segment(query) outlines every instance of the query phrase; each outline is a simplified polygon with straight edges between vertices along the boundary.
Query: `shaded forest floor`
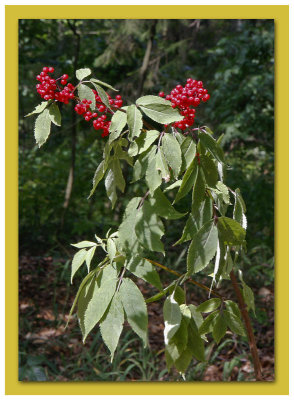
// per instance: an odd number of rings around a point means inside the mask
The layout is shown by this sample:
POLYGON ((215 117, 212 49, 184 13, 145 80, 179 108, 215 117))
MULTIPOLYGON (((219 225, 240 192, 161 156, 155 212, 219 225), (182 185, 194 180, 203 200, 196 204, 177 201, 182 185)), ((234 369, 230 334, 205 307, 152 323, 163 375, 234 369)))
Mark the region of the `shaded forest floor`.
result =
MULTIPOLYGON (((90 334, 85 345, 83 344, 76 316, 71 317, 68 328, 64 330, 78 284, 70 286, 70 264, 63 259, 20 256, 19 276, 19 380, 26 381, 183 381, 175 371, 168 372, 165 364, 163 346, 162 300, 148 305, 150 348, 144 349, 140 340, 127 326, 123 332, 113 363, 110 363, 109 353, 101 338, 99 328, 90 334)), ((212 341, 206 345, 206 362, 192 362, 186 374, 186 381, 254 381, 253 367, 250 359, 247 341, 227 332, 218 349, 212 341)), ((265 381, 274 381, 274 302, 273 287, 253 288, 256 296, 256 318, 252 319, 265 381)), ((196 288, 189 297, 188 301, 196 305, 207 298, 207 294, 196 288)), ((138 283, 145 297, 152 295, 151 287, 139 279, 138 283)), ((229 286, 224 285, 221 291, 233 300, 234 296, 229 286)))

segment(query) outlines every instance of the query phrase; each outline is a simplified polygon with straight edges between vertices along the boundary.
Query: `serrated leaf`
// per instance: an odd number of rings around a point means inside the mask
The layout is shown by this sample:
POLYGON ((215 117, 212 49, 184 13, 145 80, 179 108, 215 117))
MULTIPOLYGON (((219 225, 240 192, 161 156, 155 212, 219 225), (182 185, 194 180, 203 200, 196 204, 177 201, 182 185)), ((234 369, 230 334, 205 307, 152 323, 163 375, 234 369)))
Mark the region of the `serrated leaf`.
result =
POLYGON ((196 149, 196 145, 192 138, 188 136, 187 136, 181 145, 182 158, 183 162, 182 169, 184 170, 188 168, 193 160, 195 159, 196 149))
POLYGON ((141 200, 142 199, 138 197, 134 197, 128 204, 126 208, 124 217, 123 221, 120 225, 118 230, 119 238, 119 250, 126 254, 137 254, 139 247, 139 242, 134 228, 137 220, 137 216, 138 212, 137 208, 141 200))
POLYGON ((94 110, 96 105, 96 101, 95 96, 92 90, 87 85, 81 84, 77 87, 78 92, 78 96, 81 102, 84 99, 91 100, 90 108, 93 110, 94 110))
POLYGON ((152 198, 149 199, 150 203, 154 209, 154 210, 157 215, 167 219, 177 219, 181 218, 187 214, 185 213, 181 213, 177 211, 176 210, 171 204, 167 198, 163 193, 159 187, 154 193, 152 198))
POLYGON ((109 130, 110 134, 109 139, 109 143, 113 142, 116 138, 118 138, 120 134, 125 126, 127 121, 127 114, 119 110, 115 112, 112 117, 110 126, 109 130))
POLYGON ((218 180, 218 172, 217 167, 214 161, 210 158, 204 155, 201 155, 200 160, 200 164, 204 173, 205 178, 206 182, 209 187, 215 187, 216 184, 218 180))
POLYGON ((202 167, 198 167, 198 171, 192 194, 192 213, 196 219, 199 217, 199 209, 200 205, 205 199, 205 178, 204 173, 202 167))
POLYGON ((50 103, 49 101, 43 101, 45 102, 41 102, 39 105, 38 104, 32 112, 24 116, 27 117, 28 117, 34 114, 38 114, 44 111, 45 109, 50 103))
POLYGON ((88 68, 83 68, 76 71, 76 78, 80 81, 81 81, 85 78, 91 74, 91 70, 88 68))
POLYGON ((156 167, 156 158, 152 157, 154 158, 148 160, 148 164, 146 172, 146 182, 149 188, 151 196, 152 194, 153 196, 154 191, 159 187, 162 181, 160 173, 156 167))
POLYGON ((112 262, 116 254, 116 246, 114 240, 112 238, 108 238, 107 241, 107 250, 109 257, 110 261, 112 262))
POLYGON ((87 251, 87 254, 85 259, 88 271, 88 272, 90 271, 91 263, 93 257, 97 246, 96 245, 94 246, 87 251))
POLYGON ((87 250, 85 249, 81 249, 75 254, 72 261, 71 276, 71 283, 72 283, 74 275, 82 265, 84 262, 87 254, 87 250))
POLYGON ((47 110, 46 108, 43 112, 38 115, 35 122, 34 135, 37 144, 38 144, 39 148, 45 143, 49 136, 51 128, 51 121, 48 108, 47 110))
POLYGON ((162 150, 160 146, 156 154, 156 168, 160 171, 161 175, 161 178, 165 181, 163 182, 168 182, 170 179, 170 174, 167 163, 166 161, 162 150))
POLYGON ((147 308, 145 303, 144 298, 141 292, 138 288, 135 283, 128 278, 124 278, 121 285, 119 292, 121 296, 121 300, 125 311, 127 316, 127 320, 134 331, 143 341, 145 348, 147 345, 147 331, 148 321, 147 308))
POLYGON ((134 105, 132 105, 127 107, 127 123, 129 127, 130 136, 131 138, 135 138, 136 136, 140 136, 141 130, 143 126, 142 114, 138 108, 134 105))
POLYGON ((111 301, 109 308, 107 312, 104 316, 102 320, 100 325, 100 329, 103 341, 111 352, 111 362, 112 362, 115 350, 116 350, 121 333, 123 328, 124 318, 124 312, 122 304, 119 293, 117 291, 114 295, 111 301))
POLYGON ((183 375, 187 369, 192 359, 192 355, 189 349, 185 349, 181 354, 179 358, 175 361, 175 366, 178 371, 183 375))
POLYGON ((106 164, 105 160, 102 160, 100 164, 98 166, 95 172, 93 179, 93 186, 91 191, 88 197, 88 199, 93 195, 99 183, 102 179, 104 175, 107 168, 107 164, 106 164))
POLYGON ((240 223, 243 228, 246 229, 247 227, 247 221, 245 213, 246 213, 246 207, 244 201, 242 197, 239 189, 236 189, 234 196, 235 196, 235 200, 233 212, 233 217, 236 221, 240 223))
POLYGON ((242 287, 243 285, 243 290, 242 292, 244 299, 245 302, 248 307, 248 310, 252 309, 255 315, 255 306, 254 295, 252 290, 248 285, 243 282, 242 287))
POLYGON ((100 98, 102 102, 107 108, 111 110, 111 106, 109 102, 109 99, 106 92, 105 91, 102 87, 93 82, 93 80, 91 80, 92 83, 100 98))
POLYGON ((121 143, 124 138, 122 138, 118 141, 114 142, 114 158, 125 160, 127 161, 127 163, 131 166, 133 166, 133 160, 127 152, 122 149, 122 143, 121 143))
POLYGON ((104 86, 114 91, 119 91, 113 87, 109 84, 95 78, 91 78, 90 81, 96 83, 96 84, 104 86))
POLYGON ((236 221, 230 218, 226 217, 219 217, 218 220, 217 226, 221 239, 225 245, 240 245, 244 242, 246 234, 246 232, 244 228, 236 221))
POLYGON ((204 225, 197 233, 194 237, 191 243, 188 251, 187 262, 187 270, 189 275, 198 272, 206 267, 215 254, 217 249, 218 236, 218 232, 213 220, 211 220, 204 225))
POLYGON ((201 313, 196 311, 196 306, 192 304, 191 303, 188 307, 191 313, 191 317, 195 323, 197 328, 198 329, 202 324, 204 320, 203 317, 201 313))
POLYGON ((153 160, 152 159, 155 155, 156 150, 156 146, 151 146, 151 147, 139 156, 134 165, 133 172, 133 178, 132 183, 135 182, 144 176, 146 172, 148 165, 149 160, 153 160))
POLYGON ((151 263, 147 260, 137 255, 133 255, 128 261, 126 265, 126 268, 136 276, 144 280, 154 286, 160 290, 162 289, 162 287, 159 275, 151 263))
POLYGON ((151 131, 146 131, 141 133, 139 137, 132 141, 129 149, 128 152, 130 156, 135 156, 142 153, 147 150, 158 137, 159 136, 159 132, 155 130, 149 130, 151 131))
POLYGON ((58 126, 61 126, 61 116, 59 108, 55 102, 51 104, 49 108, 49 116, 52 122, 53 123, 58 126))
POLYGON ((222 182, 220 181, 218 181, 216 185, 216 188, 217 190, 221 195, 222 200, 224 203, 229 205, 230 203, 230 199, 228 187, 222 182))
POLYGON ((109 164, 109 168, 111 168, 113 172, 114 176, 114 182, 121 192, 124 192, 125 188, 125 180, 123 176, 122 171, 119 160, 116 158, 114 158, 109 164))
POLYGON ((220 162, 224 163, 224 155, 223 151, 221 147, 213 137, 202 130, 199 130, 198 136, 202 144, 212 155, 215 158, 220 162))
POLYGON ((112 209, 113 209, 117 199, 116 188, 115 178, 113 169, 109 169, 106 176, 105 181, 105 187, 107 195, 110 200, 112 204, 112 209))
POLYGON ((229 300, 225 300, 226 308, 228 311, 229 312, 235 314, 240 320, 241 318, 241 313, 239 308, 237 304, 233 301, 229 300))
POLYGON ((219 313, 219 314, 216 318, 212 333, 212 335, 216 343, 218 344, 222 338, 223 338, 226 333, 227 329, 227 324, 226 320, 222 314, 223 313, 219 313))
POLYGON ((167 133, 166 132, 162 139, 162 149, 166 160, 172 169, 176 178, 177 178, 181 168, 181 149, 179 144, 175 137, 171 134, 167 133))
POLYGON ((223 314, 227 324, 231 331, 239 335, 244 336, 246 335, 241 319, 240 319, 234 314, 230 313, 230 312, 225 310, 224 312, 223 310, 223 314))
POLYGON ((83 335, 83 342, 85 342, 86 338, 90 332, 103 316, 115 292, 117 279, 112 278, 104 281, 99 288, 96 280, 92 281, 88 289, 86 284, 79 297, 78 304, 78 316, 79 322, 83 335))
POLYGON ((181 323, 182 317, 182 315, 181 310, 179 304, 175 301, 174 296, 173 294, 166 298, 163 308, 164 324, 165 324, 164 333, 164 340, 166 345, 168 345, 171 339, 179 328, 181 323))
POLYGON ((195 158, 194 159, 186 171, 183 177, 182 183, 176 196, 174 203, 175 203, 187 195, 192 188, 195 183, 197 177, 198 169, 195 158))
POLYGON ((89 241, 81 241, 81 242, 73 244, 70 244, 73 246, 77 248, 83 248, 88 247, 97 246, 97 243, 89 241))
POLYGON ((202 312, 206 313, 211 312, 217 309, 221 304, 221 300, 218 298, 212 298, 202 303, 198 306, 196 307, 196 311, 198 312, 202 312))
POLYGON ((185 305, 186 301, 186 297, 185 292, 180 286, 176 286, 175 289, 171 288, 170 290, 173 295, 175 300, 180 306, 180 307, 182 314, 189 314, 191 317, 189 309, 188 309, 185 305), (185 309, 185 306, 186 307, 186 311, 185 309), (182 308, 183 306, 184 308, 182 308), (185 313, 184 311, 185 310, 185 313))
POLYGON ((218 311, 215 311, 213 312, 207 316, 201 325, 198 330, 200 335, 201 335, 212 332, 214 327, 215 322, 218 315, 218 311))
POLYGON ((194 321, 195 320, 191 321, 188 327, 188 342, 187 344, 189 349, 191 353, 197 360, 205 362, 204 344, 203 340, 200 335, 198 331, 198 329, 194 321))
POLYGON ((147 116, 157 122, 163 124, 168 124, 173 122, 182 120, 184 117, 179 114, 178 110, 172 108, 170 102, 159 97, 155 96, 144 96, 139 98, 136 103, 147 116))
POLYGON ((142 245, 147 249, 153 251, 162 252, 164 255, 164 249, 163 244, 160 240, 164 233, 164 227, 162 221, 158 218, 149 202, 145 200, 142 207, 139 210, 137 216, 137 221, 135 226, 135 230, 137 237, 142 245))

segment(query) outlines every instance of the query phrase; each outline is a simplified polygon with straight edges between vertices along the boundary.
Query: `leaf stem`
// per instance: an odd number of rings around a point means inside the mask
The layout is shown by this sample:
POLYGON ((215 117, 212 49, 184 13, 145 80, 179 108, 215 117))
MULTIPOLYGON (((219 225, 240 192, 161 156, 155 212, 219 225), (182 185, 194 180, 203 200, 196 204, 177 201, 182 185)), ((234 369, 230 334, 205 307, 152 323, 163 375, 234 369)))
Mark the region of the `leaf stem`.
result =
MULTIPOLYGON (((188 278, 187 281, 209 292, 222 299, 222 300, 226 300, 224 299, 226 298, 216 291, 212 290, 208 287, 190 278, 188 278)), ((185 274, 183 275, 155 261, 145 258, 148 261, 152 264, 161 268, 179 277, 185 276, 185 274)))

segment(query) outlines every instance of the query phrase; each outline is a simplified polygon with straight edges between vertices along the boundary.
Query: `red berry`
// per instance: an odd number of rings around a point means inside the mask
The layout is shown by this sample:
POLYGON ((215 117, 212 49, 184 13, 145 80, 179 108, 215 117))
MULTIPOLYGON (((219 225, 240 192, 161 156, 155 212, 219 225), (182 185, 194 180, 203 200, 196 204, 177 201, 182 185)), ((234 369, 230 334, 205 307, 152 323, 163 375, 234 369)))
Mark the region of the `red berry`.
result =
POLYGON ((54 68, 53 67, 49 67, 48 69, 49 73, 53 73, 54 72, 54 68))
POLYGON ((62 85, 66 85, 67 83, 67 81, 63 79, 62 78, 61 83, 62 85))

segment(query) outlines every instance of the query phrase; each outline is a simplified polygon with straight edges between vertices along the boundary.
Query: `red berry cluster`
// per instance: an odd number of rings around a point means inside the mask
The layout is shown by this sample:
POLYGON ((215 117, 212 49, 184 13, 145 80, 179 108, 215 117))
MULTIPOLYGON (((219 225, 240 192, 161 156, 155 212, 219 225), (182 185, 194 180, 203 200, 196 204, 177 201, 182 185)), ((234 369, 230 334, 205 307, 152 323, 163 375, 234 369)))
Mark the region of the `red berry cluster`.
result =
POLYGON ((69 100, 74 98, 74 93, 73 95, 74 87, 71 83, 67 84, 68 75, 66 74, 62 75, 61 77, 57 79, 53 79, 49 74, 54 72, 54 67, 44 67, 42 71, 36 78, 40 83, 36 85, 37 91, 44 100, 57 100, 66 104, 68 104, 69 100), (59 80, 61 85, 65 87, 61 89, 58 85, 59 80))
POLYGON ((173 126, 177 127, 182 130, 184 130, 188 127, 194 125, 195 114, 196 110, 190 107, 196 107, 200 104, 201 100, 205 102, 209 100, 210 96, 207 92, 207 89, 203 89, 203 82, 188 78, 185 86, 178 85, 172 90, 170 94, 166 95, 164 92, 160 92, 159 95, 161 97, 165 97, 165 99, 171 101, 173 109, 174 108, 178 107, 180 111, 180 114, 184 116, 184 120, 173 123, 173 126))

